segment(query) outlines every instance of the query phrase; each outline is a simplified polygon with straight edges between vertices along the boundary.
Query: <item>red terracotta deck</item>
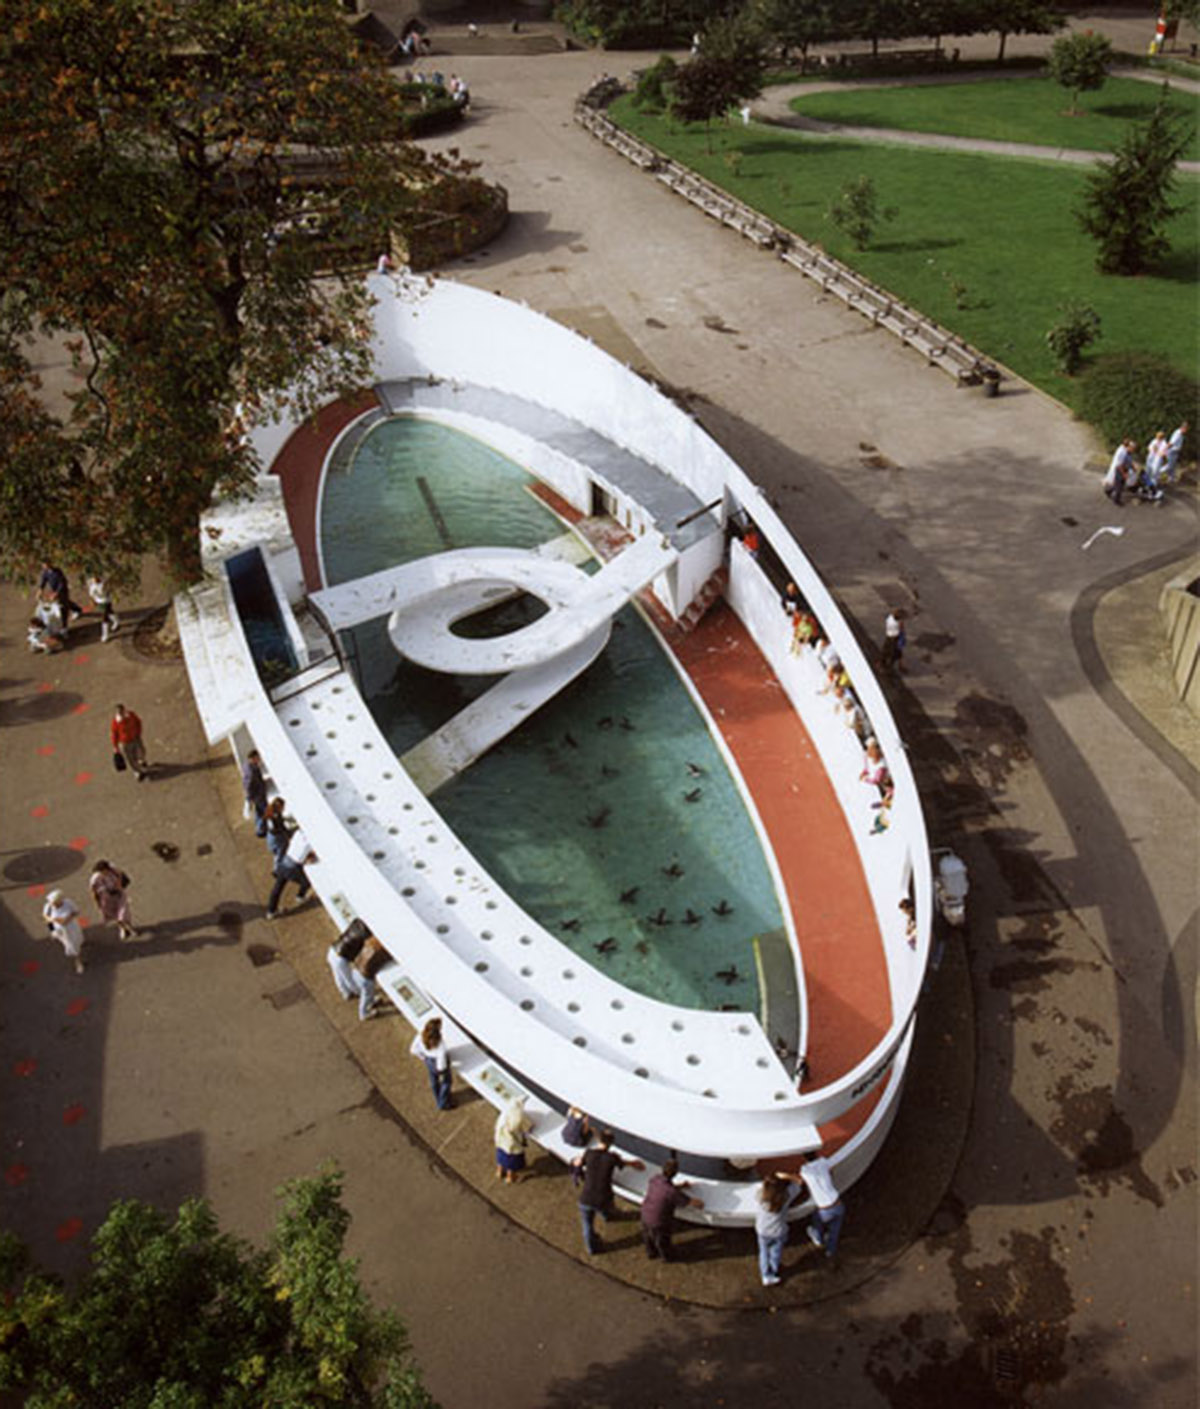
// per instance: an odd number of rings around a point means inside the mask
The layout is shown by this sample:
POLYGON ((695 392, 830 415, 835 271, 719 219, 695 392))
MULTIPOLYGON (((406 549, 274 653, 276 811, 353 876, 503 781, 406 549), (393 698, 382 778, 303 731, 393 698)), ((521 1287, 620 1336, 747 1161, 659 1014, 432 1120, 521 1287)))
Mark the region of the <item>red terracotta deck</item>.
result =
MULTIPOLYGON (((809 1089, 819 1088, 850 1070, 876 1046, 888 1029, 891 1009, 888 978, 879 931, 854 840, 817 751, 769 665, 736 615, 722 601, 712 608, 691 633, 682 632, 648 593, 641 598, 661 635, 685 669, 719 728, 751 795, 776 858, 803 960, 809 1015, 809 1089)), ((309 588, 320 587, 316 545, 316 513, 320 471, 333 440, 349 421, 377 403, 369 396, 359 403, 336 403, 293 434, 276 460, 291 526, 309 588)), ((882 1084, 845 1117, 822 1128, 827 1154, 860 1128, 882 1093, 882 1084)), ((616 525, 588 535, 604 557, 612 553, 628 535, 616 525)), ((580 527, 581 514, 541 485, 536 492, 561 519, 580 527)))

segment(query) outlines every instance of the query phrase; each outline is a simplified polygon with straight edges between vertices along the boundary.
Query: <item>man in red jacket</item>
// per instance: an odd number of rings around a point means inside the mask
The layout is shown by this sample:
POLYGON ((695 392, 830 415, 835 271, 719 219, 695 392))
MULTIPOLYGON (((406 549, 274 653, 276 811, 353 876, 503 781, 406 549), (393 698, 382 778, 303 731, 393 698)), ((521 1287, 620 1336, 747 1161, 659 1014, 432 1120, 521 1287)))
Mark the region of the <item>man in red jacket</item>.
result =
POLYGON ((140 782, 149 776, 150 766, 147 760, 145 747, 142 741, 142 726, 139 716, 118 702, 110 726, 110 735, 114 753, 121 754, 140 782))

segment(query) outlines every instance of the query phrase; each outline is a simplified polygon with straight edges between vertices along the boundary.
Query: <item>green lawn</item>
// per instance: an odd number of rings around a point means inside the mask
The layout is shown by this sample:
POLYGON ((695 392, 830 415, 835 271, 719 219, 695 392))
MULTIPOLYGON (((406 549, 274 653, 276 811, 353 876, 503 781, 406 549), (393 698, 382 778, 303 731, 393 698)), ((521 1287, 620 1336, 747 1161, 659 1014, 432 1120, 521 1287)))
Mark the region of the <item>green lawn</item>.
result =
MULTIPOLYGON (((803 94, 791 102, 792 109, 803 116, 853 126, 890 128, 1097 151, 1111 150, 1130 122, 1146 120, 1154 109, 1161 88, 1132 79, 1110 78, 1101 90, 1081 95, 1079 116, 1067 115, 1071 97, 1049 78, 1037 75, 966 83, 803 94)), ((1190 124, 1191 139, 1185 159, 1200 160, 1200 98, 1171 88, 1170 103, 1190 124)))
POLYGON ((1181 178, 1175 202, 1182 208, 1170 227, 1174 247, 1165 265, 1154 276, 1126 279, 1095 273, 1093 246, 1071 216, 1086 175, 1078 166, 804 137, 778 128, 714 124, 710 155, 703 126, 684 128, 638 111, 623 97, 610 111, 614 119, 789 229, 816 244, 1069 404, 1075 403, 1076 384, 1056 372, 1043 335, 1059 318, 1058 306, 1070 298, 1092 305, 1100 314, 1103 334, 1093 351, 1141 349, 1162 353, 1193 377, 1200 352, 1196 281, 1198 255, 1197 180, 1181 178), (898 208, 897 219, 880 227, 872 249, 857 253, 824 214, 844 183, 863 175, 873 178, 882 205, 898 208))

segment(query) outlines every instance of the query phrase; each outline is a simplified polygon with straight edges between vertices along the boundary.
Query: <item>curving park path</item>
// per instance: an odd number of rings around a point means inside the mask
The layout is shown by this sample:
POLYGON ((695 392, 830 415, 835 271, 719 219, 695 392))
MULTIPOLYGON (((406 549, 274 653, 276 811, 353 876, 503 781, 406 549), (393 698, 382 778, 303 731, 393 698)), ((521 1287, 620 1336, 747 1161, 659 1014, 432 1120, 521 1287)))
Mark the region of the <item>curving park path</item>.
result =
MULTIPOLYGON (((884 79, 787 84, 768 89, 751 107, 752 119, 771 125, 793 129, 811 137, 865 142, 1088 165, 1106 157, 1106 152, 888 128, 841 124, 808 117, 795 111, 790 104, 797 98, 818 93, 949 85, 1013 77, 1011 69, 965 75, 943 74, 884 79)), ((1153 83, 1161 80, 1138 69, 1113 70, 1113 74, 1153 83)), ((1200 92, 1200 81, 1171 78, 1172 85, 1191 93, 1200 92)), ((1200 161, 1179 161, 1176 169, 1187 174, 1200 174, 1200 161)))

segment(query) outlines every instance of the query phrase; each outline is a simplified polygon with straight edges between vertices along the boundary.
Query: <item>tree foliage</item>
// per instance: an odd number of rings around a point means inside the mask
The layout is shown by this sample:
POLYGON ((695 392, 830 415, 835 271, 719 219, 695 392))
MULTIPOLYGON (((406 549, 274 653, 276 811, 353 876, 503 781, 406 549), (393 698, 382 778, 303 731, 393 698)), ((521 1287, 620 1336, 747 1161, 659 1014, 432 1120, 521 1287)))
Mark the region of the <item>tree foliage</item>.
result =
POLYGON ((1104 84, 1112 57, 1112 45, 1106 37, 1087 31, 1061 37, 1052 45, 1047 62, 1047 69, 1052 79, 1071 93, 1071 114, 1077 113, 1079 97, 1082 92, 1099 90, 1104 84))
POLYGON ((803 69, 811 45, 830 41, 838 35, 838 9, 831 0, 751 0, 751 12, 765 39, 775 46, 784 60, 793 49, 799 52, 803 69))
POLYGON ((132 552, 163 548, 180 571, 195 569, 196 518, 214 492, 237 492, 254 472, 247 450, 232 429, 237 404, 271 409, 283 388, 302 382, 301 399, 315 400, 362 377, 365 291, 349 269, 405 218, 432 167, 416 149, 398 143, 401 101, 384 68, 355 45, 333 0, 40 0, 36 7, 0 0, 0 355, 6 367, 0 421, 9 487, 0 507, 0 564, 49 550, 73 563, 85 556, 112 574, 132 552), (8 433, 28 423, 30 333, 72 338, 81 381, 70 408, 34 443, 8 433), (65 477, 75 500, 68 518, 72 551, 44 539, 65 529, 29 507, 62 504, 65 477), (8 512, 13 500, 26 506, 23 521, 8 512))
POLYGON ((314 1178, 296 1180, 282 1187, 282 1209, 268 1249, 259 1251, 220 1230, 210 1207, 202 1199, 185 1202, 174 1219, 137 1200, 116 1203, 94 1238, 90 1266, 76 1290, 34 1270, 11 1234, 0 1245, 0 1281, 8 1293, 0 1309, 0 1390, 24 1392, 27 1409, 242 1409, 315 1409, 322 1405, 387 1409, 431 1409, 432 1403, 410 1358, 406 1334, 394 1314, 375 1312, 359 1283, 356 1264, 341 1255, 350 1218, 341 1202, 341 1174, 329 1168, 314 1178))
POLYGON ((1083 375, 1080 413, 1110 445, 1130 435, 1143 445, 1158 428, 1170 430, 1186 420, 1195 426, 1200 410, 1200 388, 1194 376, 1187 376, 1164 357, 1150 352, 1128 351, 1097 356, 1083 375))
POLYGON ((879 220, 891 221, 899 212, 894 208, 880 208, 875 184, 869 176, 861 176, 855 180, 845 184, 827 212, 828 218, 851 239, 856 249, 862 251, 869 247, 879 220))
POLYGON ((725 13, 730 8, 726 0, 566 0, 556 8, 557 17, 575 34, 588 42, 611 48, 681 47, 688 44, 693 34, 711 20, 725 13))
POLYGON ((999 34, 998 62, 1004 62, 1007 39, 1010 35, 1033 34, 1049 34, 1063 27, 1064 18, 1039 0, 991 0, 981 11, 981 20, 986 20, 986 28, 999 34))
POLYGON ((635 106, 646 111, 663 112, 668 108, 672 86, 679 67, 672 55, 662 55, 654 65, 640 74, 633 99, 635 106))
POLYGON ((1191 138, 1185 121, 1168 103, 1169 88, 1165 83, 1153 113, 1145 123, 1131 124, 1109 160, 1100 163, 1089 173, 1077 219, 1097 244, 1097 266, 1102 272, 1129 275, 1140 273, 1167 253, 1171 245, 1165 227, 1177 210, 1170 202, 1177 163, 1191 138))
POLYGON ((720 18, 703 30, 699 53, 676 71, 671 84, 670 111, 681 121, 711 123, 712 119, 723 116, 736 104, 761 94, 766 68, 766 56, 761 32, 751 19, 740 15, 730 19, 720 18))
POLYGON ((1058 306, 1062 318, 1046 333, 1046 340, 1062 372, 1072 377, 1080 366, 1084 350, 1101 336, 1101 318, 1093 307, 1075 301, 1058 306))

